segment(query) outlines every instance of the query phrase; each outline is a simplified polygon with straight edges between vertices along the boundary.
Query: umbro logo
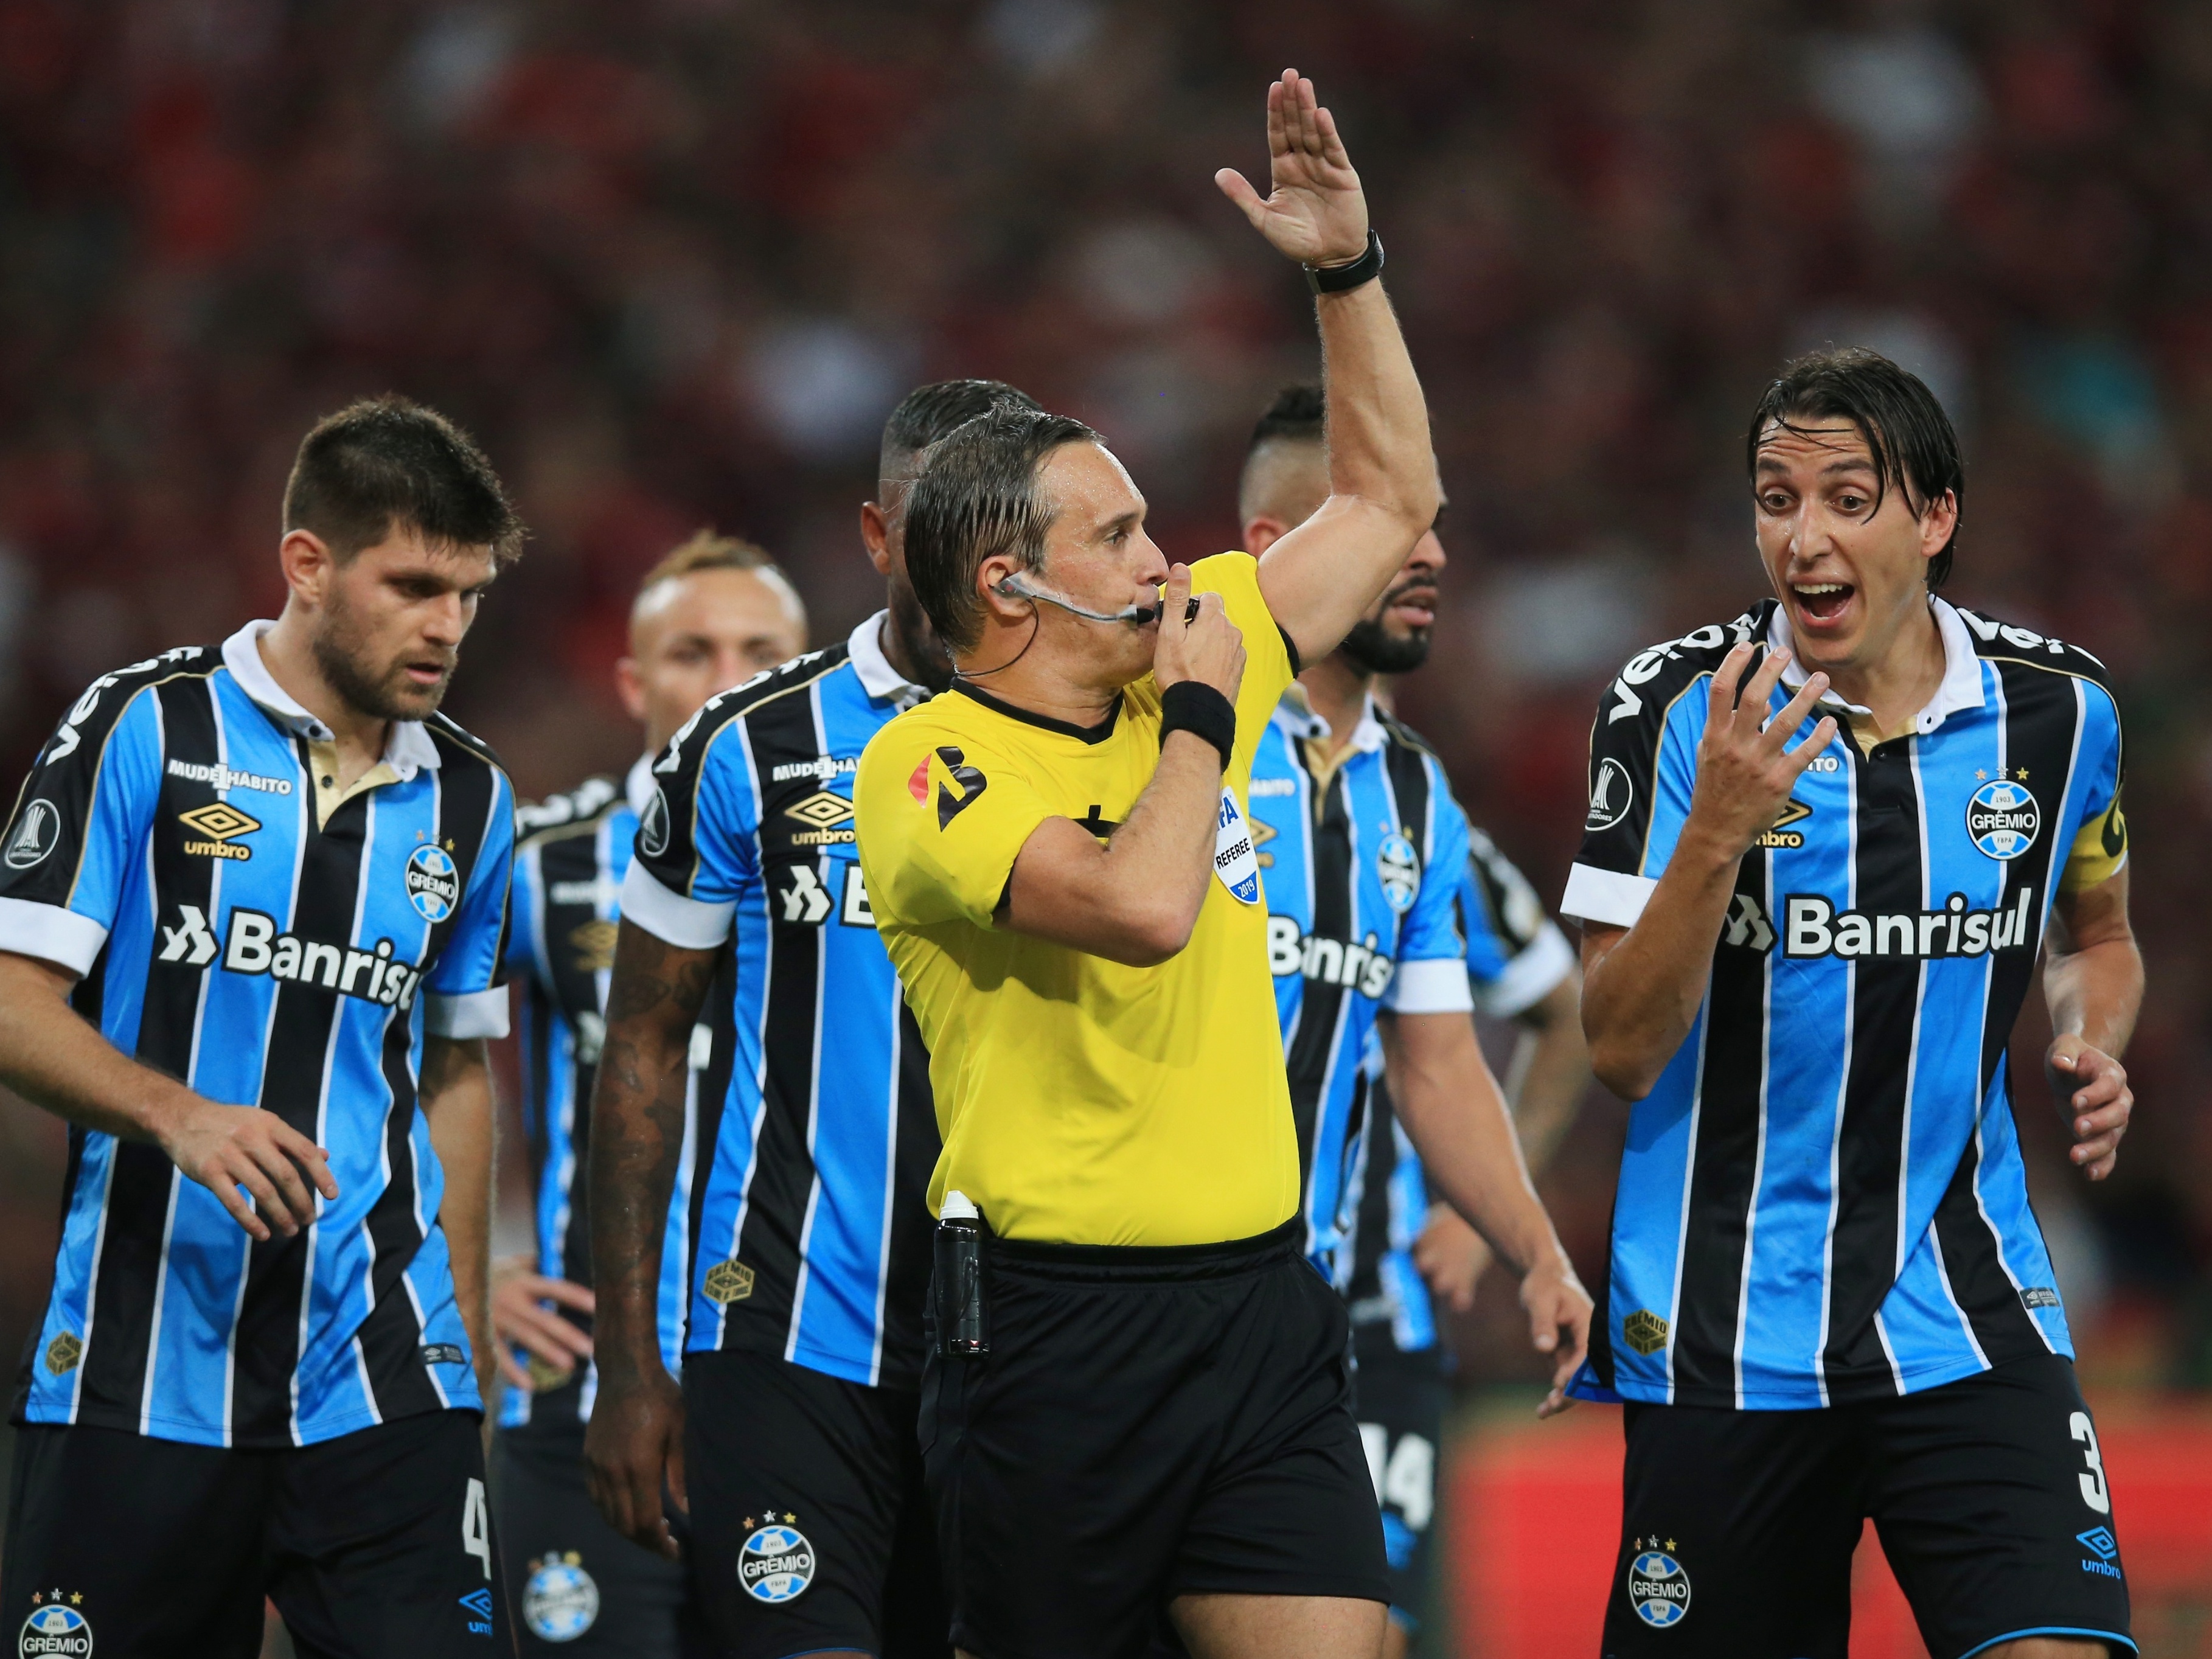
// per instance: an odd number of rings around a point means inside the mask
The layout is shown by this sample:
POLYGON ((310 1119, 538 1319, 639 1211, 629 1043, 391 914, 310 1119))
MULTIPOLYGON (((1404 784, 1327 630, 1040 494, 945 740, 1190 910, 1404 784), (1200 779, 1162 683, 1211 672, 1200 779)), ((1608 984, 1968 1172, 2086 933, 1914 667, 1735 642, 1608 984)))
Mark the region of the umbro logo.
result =
POLYGON ((811 846, 853 843, 857 838, 851 823, 854 815, 850 801, 828 790, 819 790, 784 810, 786 817, 811 826, 808 830, 798 832, 790 837, 794 845, 811 846))
POLYGON ((230 844, 237 838, 261 829, 261 822, 227 803, 218 801, 178 814, 179 822, 205 839, 186 839, 182 848, 188 854, 238 860, 250 860, 252 848, 230 844))

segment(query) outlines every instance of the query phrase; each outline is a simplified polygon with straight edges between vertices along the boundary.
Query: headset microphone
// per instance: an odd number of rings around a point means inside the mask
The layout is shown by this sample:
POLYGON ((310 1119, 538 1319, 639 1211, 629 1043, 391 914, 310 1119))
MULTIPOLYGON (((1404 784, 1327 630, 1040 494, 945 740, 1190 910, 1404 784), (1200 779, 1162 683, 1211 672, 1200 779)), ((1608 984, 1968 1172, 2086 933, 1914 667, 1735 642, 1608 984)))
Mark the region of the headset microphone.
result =
POLYGON ((1004 597, 1025 599, 1036 602, 1048 603, 1079 617, 1102 623, 1130 623, 1139 626, 1159 618, 1161 605, 1130 605, 1117 612, 1109 613, 1091 610, 1050 592, 1031 586, 1017 577, 1010 574, 996 585, 996 591, 1004 597))

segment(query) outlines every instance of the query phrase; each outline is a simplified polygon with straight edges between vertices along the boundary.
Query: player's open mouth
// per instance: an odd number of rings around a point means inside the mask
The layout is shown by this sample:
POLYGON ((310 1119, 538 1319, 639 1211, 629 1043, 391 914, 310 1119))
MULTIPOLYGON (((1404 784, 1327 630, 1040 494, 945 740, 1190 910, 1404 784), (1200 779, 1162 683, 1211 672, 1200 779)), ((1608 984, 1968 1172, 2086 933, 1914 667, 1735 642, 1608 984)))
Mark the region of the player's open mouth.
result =
POLYGON ((408 678, 415 684, 426 688, 441 684, 450 674, 450 666, 441 663, 410 663, 405 665, 404 672, 408 678))
POLYGON ((1408 626, 1420 628, 1431 627, 1435 621, 1437 598, 1436 590, 1425 588, 1410 590, 1393 597, 1388 606, 1389 612, 1408 626))
POLYGON ((1825 582, 1821 583, 1792 583, 1790 591, 1801 616, 1808 623, 1832 624, 1840 622, 1856 592, 1855 587, 1849 584, 1825 582))

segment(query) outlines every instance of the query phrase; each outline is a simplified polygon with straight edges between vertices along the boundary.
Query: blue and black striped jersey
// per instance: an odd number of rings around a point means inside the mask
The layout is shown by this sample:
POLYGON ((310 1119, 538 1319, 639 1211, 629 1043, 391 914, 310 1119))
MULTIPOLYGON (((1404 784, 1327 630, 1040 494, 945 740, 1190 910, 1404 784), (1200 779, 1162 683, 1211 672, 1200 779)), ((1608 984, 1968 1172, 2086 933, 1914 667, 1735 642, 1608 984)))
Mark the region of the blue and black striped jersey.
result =
POLYGON ((1370 702, 1340 760, 1331 763, 1329 732, 1295 684, 1285 696, 1260 744, 1249 791, 1249 813, 1269 913, 1268 944, 1302 1164, 1302 1209, 1309 1260, 1342 1291, 1351 1287, 1353 1258, 1346 1246, 1358 1206, 1352 1188, 1370 1097, 1369 1042, 1382 1009, 1413 1012, 1472 1011, 1457 892, 1468 854, 1468 824, 1438 763, 1422 743, 1370 702))
POLYGON ((733 1058, 726 1090, 701 1102, 690 1227, 694 1244, 686 1352, 732 1348, 766 1352, 854 1382, 915 1388, 921 1370, 921 1313, 931 1265, 931 1219, 923 1198, 940 1146, 928 1080, 928 1057, 873 921, 856 855, 851 791, 862 750, 877 731, 925 694, 897 675, 880 650, 881 612, 833 648, 807 653, 710 701, 661 757, 620 900, 627 921, 684 948, 733 947, 733 1058))
MULTIPOLYGON (((593 777, 570 792, 520 807, 508 970, 521 988, 520 1036, 524 1115, 532 1173, 533 1218, 539 1273, 589 1285, 591 1282, 586 1179, 591 1095, 605 1033, 604 1018, 619 915, 619 893, 632 858, 636 827, 655 787, 650 756, 639 759, 624 779, 593 777)), ((729 989, 724 972, 693 1035, 684 1139, 663 1243, 659 1302, 662 1358, 672 1373, 680 1370, 689 1253, 690 1198, 699 1095, 727 1086, 729 989)), ((596 1393, 595 1364, 563 1375, 520 1352, 537 1387, 507 1389, 499 1415, 501 1427, 572 1425, 588 1418, 596 1393)), ((588 1319, 556 1306, 553 1311, 588 1328, 588 1319)))
MULTIPOLYGON (((1610 1281, 1578 1392, 1741 1409, 1806 1408, 1901 1395, 1959 1379, 2021 1355, 2073 1352, 2048 1253, 2029 1203, 2008 1091, 2007 1050, 2057 892, 2101 883, 2124 862, 2120 720, 2098 662, 2078 648, 1933 600, 1948 672, 1910 732, 1863 753, 1846 730, 1811 762, 1784 811, 1742 860, 1700 1014, 1650 1095, 1632 1108, 1616 1205, 1610 1281)), ((1690 808, 1711 674, 1737 641, 1786 647, 1787 623, 1771 600, 1726 626, 1711 625, 1635 657, 1602 696, 1593 731, 1589 817, 1563 910, 1595 923, 1632 927, 1668 860, 1690 808)))
POLYGON ((411 1413, 480 1406, 438 1214, 444 1182, 416 1096, 423 1038, 500 1036, 507 1025, 502 963, 513 835, 513 793, 490 751, 446 719, 395 723, 384 760, 349 790, 336 788, 332 734, 276 684, 259 658, 258 623, 216 648, 185 647, 102 678, 84 694, 39 756, 0 851, 0 947, 78 971, 73 1005, 118 1048, 215 1100, 267 1109, 328 1150, 340 1193, 298 1237, 252 1243, 208 1191, 181 1175, 156 1146, 73 1128, 53 1290, 23 1371, 16 1421, 88 1424, 211 1446, 274 1447, 315 1443, 411 1413))
MULTIPOLYGON (((1423 1352, 1437 1346, 1437 1332, 1432 1301, 1411 1253, 1428 1215, 1431 1196, 1418 1153, 1395 1118, 1377 1047, 1370 1047, 1370 1115, 1352 1188, 1358 1208, 1352 1243, 1353 1266, 1347 1293, 1351 1319, 1360 1342, 1385 1341, 1401 1352, 1423 1352)), ((1456 887, 1456 924, 1466 942, 1466 962, 1475 1010, 1492 1018, 1512 1019, 1540 1001, 1574 969, 1574 951, 1526 879, 1481 830, 1469 826, 1469 855, 1456 887)))

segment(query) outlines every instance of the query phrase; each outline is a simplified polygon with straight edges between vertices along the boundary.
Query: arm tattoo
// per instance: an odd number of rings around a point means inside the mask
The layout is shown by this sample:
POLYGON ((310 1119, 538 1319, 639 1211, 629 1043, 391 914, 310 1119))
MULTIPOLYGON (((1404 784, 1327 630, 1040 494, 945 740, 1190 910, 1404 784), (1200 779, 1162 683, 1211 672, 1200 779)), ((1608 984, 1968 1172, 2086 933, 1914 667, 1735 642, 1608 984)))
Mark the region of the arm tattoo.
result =
POLYGON ((624 1348, 658 1354, 655 1332, 659 1256, 684 1135, 691 1030, 711 985, 720 952, 677 947, 626 921, 621 927, 608 1002, 607 1024, 592 1101, 589 1207, 601 1330, 611 1338, 601 1361, 625 1362, 624 1348))

